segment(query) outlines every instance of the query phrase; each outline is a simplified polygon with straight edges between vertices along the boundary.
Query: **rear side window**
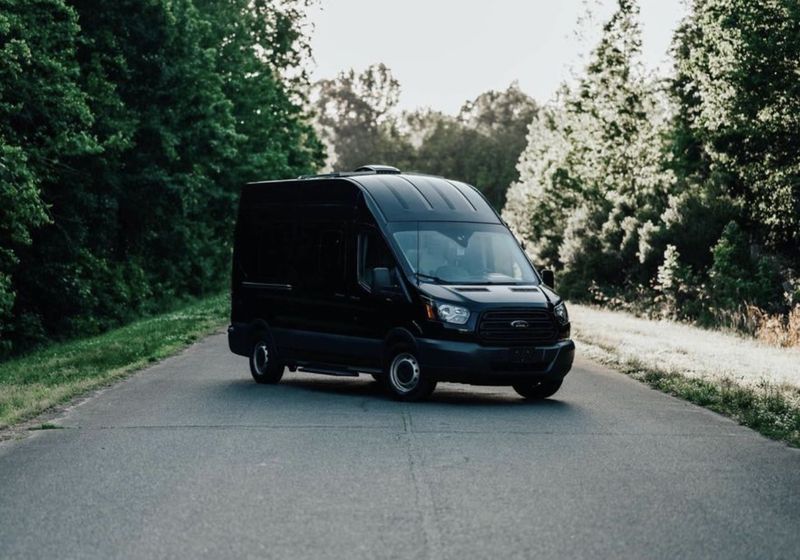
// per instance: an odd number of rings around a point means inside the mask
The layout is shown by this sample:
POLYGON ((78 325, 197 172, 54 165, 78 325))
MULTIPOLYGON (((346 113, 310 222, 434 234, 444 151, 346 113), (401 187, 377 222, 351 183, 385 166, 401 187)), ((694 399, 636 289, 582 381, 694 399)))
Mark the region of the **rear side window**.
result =
POLYGON ((270 219, 262 212, 247 212, 242 216, 236 247, 237 259, 247 281, 271 283, 292 283, 297 276, 293 261, 292 247, 294 243, 294 224, 286 222, 276 222, 270 219))
POLYGON ((299 227, 299 233, 296 245, 289 247, 295 256, 300 277, 299 282, 307 289, 313 292, 328 293, 345 293, 345 262, 344 233, 342 229, 335 224, 313 223, 306 223, 299 227))
POLYGON ((268 225, 262 228, 258 246, 258 269, 257 276, 259 281, 271 283, 286 283, 290 284, 295 281, 297 275, 293 260, 293 255, 291 249, 294 239, 293 224, 282 223, 268 225))

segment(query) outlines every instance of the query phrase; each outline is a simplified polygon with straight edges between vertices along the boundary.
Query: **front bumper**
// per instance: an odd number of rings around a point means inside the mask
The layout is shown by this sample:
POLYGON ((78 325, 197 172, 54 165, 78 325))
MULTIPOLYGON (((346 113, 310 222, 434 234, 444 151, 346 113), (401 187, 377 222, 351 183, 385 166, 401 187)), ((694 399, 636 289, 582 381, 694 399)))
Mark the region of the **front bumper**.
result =
POLYGON ((552 345, 523 349, 508 347, 490 347, 471 342, 461 342, 421 338, 417 340, 421 367, 437 380, 468 383, 479 385, 510 385, 519 382, 553 380, 561 380, 570 370, 574 359, 575 345, 571 340, 563 340, 552 345))

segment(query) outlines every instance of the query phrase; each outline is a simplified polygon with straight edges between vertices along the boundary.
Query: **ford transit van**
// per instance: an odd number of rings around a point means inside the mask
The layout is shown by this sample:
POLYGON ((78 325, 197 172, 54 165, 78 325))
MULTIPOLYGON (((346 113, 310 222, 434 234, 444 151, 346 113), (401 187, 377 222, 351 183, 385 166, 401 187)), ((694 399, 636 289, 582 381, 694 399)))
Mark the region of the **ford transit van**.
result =
POLYGON ((567 307, 553 289, 552 272, 537 271, 502 220, 476 188, 461 182, 432 176, 402 173, 393 167, 373 165, 349 172, 247 184, 242 189, 235 233, 232 274, 231 323, 228 333, 230 351, 249 358, 252 377, 258 383, 278 383, 286 369, 342 376, 372 375, 398 400, 417 400, 429 396, 438 382, 456 382, 480 385, 510 385, 525 399, 543 399, 555 394, 571 367, 574 355, 567 307))

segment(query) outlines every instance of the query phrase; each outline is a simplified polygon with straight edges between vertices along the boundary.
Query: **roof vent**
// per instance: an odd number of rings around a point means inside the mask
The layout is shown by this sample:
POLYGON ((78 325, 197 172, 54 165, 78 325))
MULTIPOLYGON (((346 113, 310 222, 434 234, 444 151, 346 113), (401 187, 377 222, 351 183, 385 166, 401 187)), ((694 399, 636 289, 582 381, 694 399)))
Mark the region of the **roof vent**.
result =
POLYGON ((401 174, 400 170, 394 167, 385 165, 376 165, 371 165, 361 166, 354 171, 357 172, 371 172, 377 174, 401 174))

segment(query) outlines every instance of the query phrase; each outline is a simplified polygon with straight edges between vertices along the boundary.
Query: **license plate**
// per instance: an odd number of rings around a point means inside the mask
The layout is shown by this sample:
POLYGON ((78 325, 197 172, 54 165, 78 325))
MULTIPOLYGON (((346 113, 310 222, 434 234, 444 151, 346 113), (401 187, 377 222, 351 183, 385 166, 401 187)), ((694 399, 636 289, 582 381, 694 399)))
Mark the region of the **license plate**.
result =
POLYGON ((543 350, 535 348, 512 348, 510 351, 510 361, 513 363, 538 363, 543 361, 543 350))

